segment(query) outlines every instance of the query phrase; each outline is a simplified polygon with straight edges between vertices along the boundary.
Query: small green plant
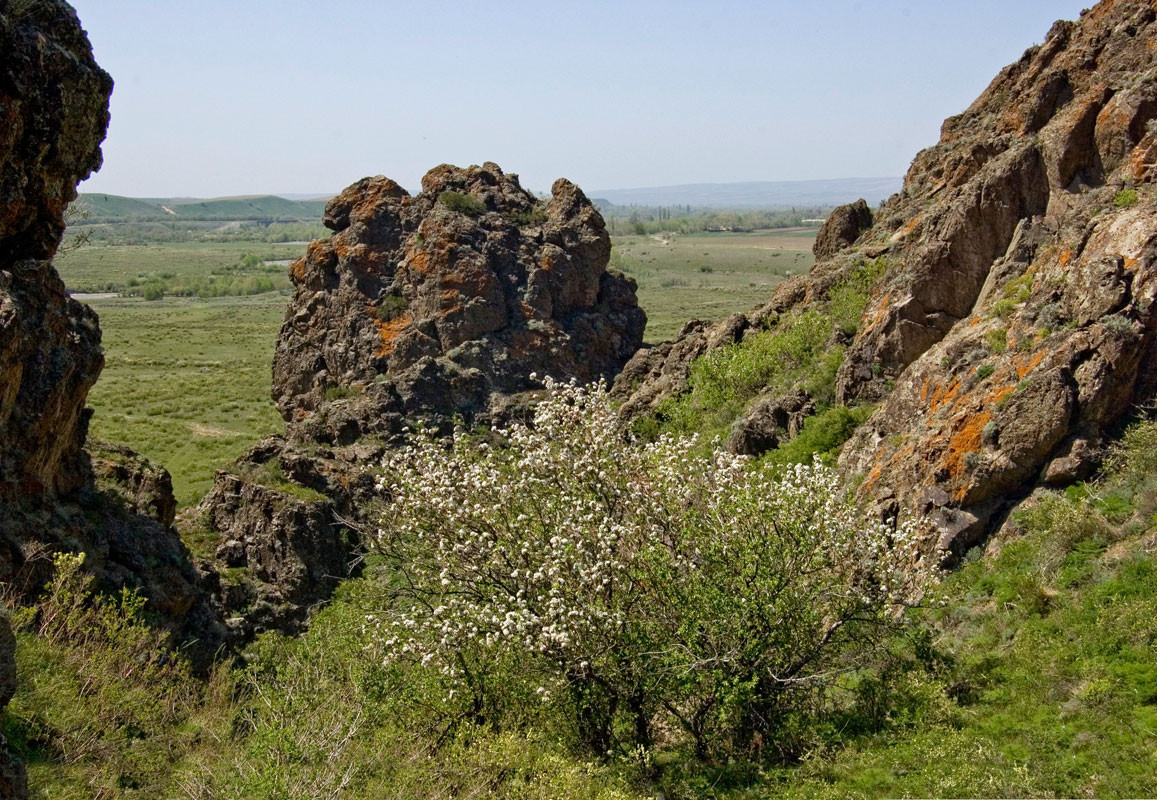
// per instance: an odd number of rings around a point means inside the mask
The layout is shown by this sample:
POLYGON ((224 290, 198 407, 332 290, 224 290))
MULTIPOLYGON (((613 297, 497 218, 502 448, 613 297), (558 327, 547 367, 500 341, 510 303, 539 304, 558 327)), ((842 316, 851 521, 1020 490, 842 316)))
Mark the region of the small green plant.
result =
POLYGON ((455 212, 474 217, 484 214, 487 210, 485 205, 478 197, 468 194, 447 190, 439 194, 437 200, 443 206, 455 212))
POLYGON ((547 219, 545 208, 542 203, 536 203, 530 209, 523 211, 516 211, 511 214, 512 221, 520 228, 541 226, 547 219))
POLYGON ((1117 192, 1113 199, 1114 205, 1120 208, 1127 208, 1135 205, 1138 201, 1139 197, 1138 193, 1135 189, 1127 188, 1117 192))
POLYGON ((988 332, 985 336, 985 342, 992 353, 1001 354, 1008 348, 1007 328, 1001 327, 988 332))
POLYGON ((979 366, 976 370, 975 374, 978 380, 982 380, 992 375, 995 369, 994 364, 986 363, 979 366))
POLYGON ((375 315, 380 322, 389 322, 401 316, 408 308, 408 302, 404 296, 393 294, 388 294, 379 301, 375 309, 375 315))
POLYGON ((1016 304, 1011 298, 1002 298, 993 305, 993 315, 1001 319, 1006 319, 1015 311, 1016 304))
POLYGON ((353 397, 356 393, 352 387, 341 385, 336 386, 331 386, 326 388, 324 396, 327 401, 332 401, 353 397))

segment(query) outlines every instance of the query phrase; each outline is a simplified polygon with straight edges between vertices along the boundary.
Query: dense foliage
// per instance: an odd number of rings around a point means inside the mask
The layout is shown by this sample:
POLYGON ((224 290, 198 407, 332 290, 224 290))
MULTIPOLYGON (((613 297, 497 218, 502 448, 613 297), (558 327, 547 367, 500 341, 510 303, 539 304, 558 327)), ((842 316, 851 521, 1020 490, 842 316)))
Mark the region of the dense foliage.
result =
POLYGON ((792 753, 783 733, 803 713, 823 707, 819 699, 896 621, 894 610, 922 591, 931 571, 917 550, 914 526, 892 529, 855 511, 833 471, 818 465, 795 465, 784 470, 754 469, 747 459, 722 453, 695 456, 695 439, 665 436, 646 444, 626 440, 604 386, 557 385, 547 379, 550 396, 537 407, 532 425, 495 431, 500 448, 458 433, 448 448, 436 438, 422 438, 392 455, 382 484, 391 498, 377 543, 392 569, 388 603, 374 617, 387 663, 412 662, 437 670, 449 688, 444 700, 481 719, 511 685, 493 680, 495 665, 519 663, 517 677, 546 702, 561 695, 581 737, 597 754, 654 746, 658 730, 680 730, 702 759, 734 756, 765 745, 792 753))

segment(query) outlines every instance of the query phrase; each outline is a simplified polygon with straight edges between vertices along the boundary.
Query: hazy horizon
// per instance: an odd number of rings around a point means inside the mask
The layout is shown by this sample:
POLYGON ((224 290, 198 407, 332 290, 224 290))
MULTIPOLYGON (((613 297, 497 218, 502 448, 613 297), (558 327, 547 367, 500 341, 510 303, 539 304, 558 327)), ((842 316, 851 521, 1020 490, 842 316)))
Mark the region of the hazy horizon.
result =
POLYGON ((999 71, 1045 34, 1055 19, 1077 17, 1082 3, 1038 0, 1009 7, 990 0, 930 4, 835 2, 817 8, 778 3, 657 3, 567 5, 500 3, 471 9, 440 2, 417 5, 344 0, 319 8, 302 0, 261 0, 242 6, 209 0, 190 8, 128 0, 74 0, 99 62, 116 80, 103 169, 81 187, 82 191, 139 197, 200 197, 332 193, 366 175, 386 174, 413 191, 426 171, 439 163, 467 164, 494 161, 540 192, 562 175, 595 193, 601 190, 725 183, 903 176, 915 152, 936 142, 942 118, 963 111, 999 71))

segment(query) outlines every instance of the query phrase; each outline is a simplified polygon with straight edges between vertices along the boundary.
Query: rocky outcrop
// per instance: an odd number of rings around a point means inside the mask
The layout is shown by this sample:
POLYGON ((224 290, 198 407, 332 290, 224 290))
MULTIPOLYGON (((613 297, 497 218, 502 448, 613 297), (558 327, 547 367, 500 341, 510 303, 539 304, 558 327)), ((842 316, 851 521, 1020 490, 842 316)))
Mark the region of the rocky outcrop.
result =
POLYGON ((79 487, 86 479, 81 452, 88 423, 84 402, 103 365, 96 315, 89 308, 70 299, 50 262, 62 236, 64 209, 76 197, 75 185, 101 165, 100 143, 108 123, 107 105, 112 79, 97 66, 73 10, 62 1, 0 7, 0 136, 0 368, 0 499, 31 493, 64 492, 79 487))
MULTIPOLYGON (((1005 69, 965 112, 944 122, 940 142, 916 156, 901 192, 878 209, 869 228, 867 217, 847 206, 832 216, 817 242, 817 265, 810 274, 782 284, 768 304, 739 321, 697 326, 675 341, 638 354, 614 386, 627 414, 658 408, 664 398, 685 388, 691 359, 671 359, 671 353, 707 351, 706 340, 735 341, 723 332, 742 329, 744 337, 794 322, 807 309, 822 308, 831 290, 861 265, 872 263, 881 273, 837 375, 834 402, 880 406, 842 450, 841 467, 859 482, 860 497, 886 515, 927 515, 935 524, 934 543, 959 554, 986 533, 1008 505, 1039 480, 1053 486, 1086 477, 1095 466, 1106 429, 1135 405, 1152 401, 1156 370, 1154 301, 1157 249, 1154 173, 1157 154, 1157 11, 1153 3, 1105 0, 1075 22, 1057 22, 1041 44, 1005 69)), ((733 431, 733 449, 755 453, 792 435, 781 397, 762 397, 741 418, 733 431)))
POLYGON ((86 306, 70 299, 51 261, 64 230, 63 211, 76 195, 76 184, 100 166, 112 81, 93 60, 91 49, 74 11, 61 0, 41 0, 31 3, 0 3, 0 199, 0 580, 8 591, 35 594, 48 578, 54 551, 84 551, 99 588, 139 588, 149 600, 149 610, 184 639, 195 638, 213 648, 221 630, 199 584, 199 578, 172 524, 174 504, 167 474, 122 448, 95 448, 92 455, 85 450, 89 414, 85 400, 103 365, 97 316, 86 306))
POLYGON ((225 576, 244 572, 240 582, 222 589, 227 608, 247 612, 234 623, 241 627, 298 630, 309 608, 327 598, 338 580, 357 568, 354 528, 367 518, 366 502, 374 494, 365 474, 406 428, 448 429, 457 420, 469 425, 486 425, 524 412, 546 377, 584 382, 613 377, 640 346, 646 319, 636 300, 634 281, 607 269, 611 245, 601 216, 579 188, 562 178, 553 184, 551 198, 539 199, 520 187, 517 177, 491 163, 464 168, 442 165, 424 175, 421 192, 413 196, 386 177, 365 178, 329 202, 323 221, 334 233, 328 240, 315 242, 289 270, 295 289, 277 343, 272 394, 287 424, 286 436, 264 442, 238 463, 218 474, 214 488, 199 507, 198 522, 221 541, 216 561, 225 576))
POLYGON ((530 373, 584 381, 613 376, 640 345, 646 317, 636 303, 634 282, 607 269, 611 244, 600 214, 577 187, 564 179, 555 182, 550 200, 539 201, 493 163, 464 169, 443 165, 432 170, 422 179, 422 192, 412 197, 389 178, 369 178, 352 185, 329 203, 323 220, 335 232, 329 240, 314 243, 290 271, 296 290, 279 337, 274 364, 274 399, 289 424, 304 424, 306 439, 349 442, 361 435, 396 433, 404 417, 460 416, 468 420, 493 417, 510 396, 537 388, 530 373), (339 422, 318 419, 326 400, 340 395, 358 400, 339 422))
POLYGON ((825 221, 817 235, 813 248, 813 253, 817 261, 823 261, 855 243, 860 234, 872 227, 872 214, 865 200, 861 199, 854 203, 842 205, 834 209, 825 221))

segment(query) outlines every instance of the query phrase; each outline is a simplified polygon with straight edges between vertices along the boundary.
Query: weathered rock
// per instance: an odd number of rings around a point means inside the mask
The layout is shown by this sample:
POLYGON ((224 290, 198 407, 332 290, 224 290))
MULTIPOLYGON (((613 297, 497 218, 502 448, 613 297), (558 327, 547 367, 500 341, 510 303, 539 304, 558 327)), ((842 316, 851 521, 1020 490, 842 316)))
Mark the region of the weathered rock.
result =
POLYGON ((367 468, 379 463, 384 450, 368 446, 332 449, 314 447, 306 450, 273 436, 254 447, 230 469, 218 471, 213 487, 196 510, 197 521, 220 542, 213 559, 220 581, 217 590, 231 627, 242 640, 268 629, 294 634, 304 628, 310 612, 331 596, 340 581, 358 573, 361 563, 358 537, 352 526, 372 513, 375 485, 367 468))
POLYGON ((76 197, 76 184, 101 165, 100 144, 106 132, 111 78, 94 62, 89 44, 72 8, 60 0, 41 0, 31 3, 0 3, 0 196, 0 579, 9 591, 30 595, 40 590, 49 576, 55 551, 82 551, 100 589, 138 588, 149 600, 148 609, 183 639, 196 638, 211 652, 222 632, 185 549, 172 526, 174 503, 167 475, 125 449, 105 448, 92 458, 84 448, 90 412, 85 399, 104 364, 96 315, 86 306, 70 299, 50 260, 60 244, 65 206, 76 197))
POLYGON ((817 261, 827 259, 854 243, 860 234, 872 227, 872 214, 865 200, 861 199, 854 203, 842 205, 833 210, 818 233, 812 249, 817 261))
POLYGON ((728 451, 735 454, 756 455, 763 453, 796 436, 806 418, 815 412, 815 404, 807 393, 799 389, 795 389, 782 396, 772 396, 759 398, 752 403, 744 415, 735 422, 725 446, 728 451))
POLYGON ((198 521, 221 542, 216 561, 225 580, 220 593, 229 613, 250 609, 234 623, 244 637, 264 628, 299 631, 310 609, 327 600, 338 582, 361 563, 353 530, 370 518, 373 483, 367 473, 408 425, 448 431, 456 419, 475 424, 499 422, 524 413, 547 377, 584 382, 612 378, 640 346, 646 319, 635 298, 635 282, 607 269, 611 245, 600 213, 577 187, 562 178, 554 183, 550 200, 539 200, 521 188, 516 177, 489 163, 464 169, 446 165, 430 170, 414 197, 386 177, 367 178, 352 185, 328 204, 323 221, 335 232, 328 241, 314 242, 289 271, 296 288, 280 333, 274 363, 273 396, 288 425, 285 439, 268 440, 219 476, 197 512, 198 521))
MULTIPOLYGON (((882 517, 926 515, 935 523, 930 539, 960 554, 1040 479, 1054 486, 1087 476, 1096 466, 1105 430, 1137 404, 1151 403, 1157 382, 1157 318, 1152 304, 1157 291, 1157 185, 1157 12, 1152 3, 1105 0, 1075 22, 1056 23, 1043 42, 1005 69, 965 112, 944 122, 940 142, 917 155, 899 192, 878 210, 866 231, 847 208, 824 228, 812 273, 780 285, 767 305, 747 315, 747 335, 795 321, 802 309, 820 308, 831 287, 869 258, 884 267, 836 378, 836 401, 846 405, 872 403, 880 407, 845 446, 839 463, 849 476, 860 476, 860 500, 877 506, 882 517)), ((693 358, 709 350, 704 322, 672 342, 640 352, 614 386, 628 415, 644 414, 684 389, 693 358)), ((735 450, 779 438, 764 399, 736 424, 735 450)))
POLYGON ((611 243, 600 215, 578 188, 562 178, 554 184, 550 200, 540 201, 520 187, 516 178, 490 163, 465 169, 442 165, 424 176, 420 195, 411 196, 395 183, 382 177, 360 180, 329 203, 324 220, 335 232, 329 240, 312 244, 307 255, 290 268, 296 290, 283 325, 274 362, 274 397, 283 416, 311 440, 350 442, 361 436, 397 433, 403 417, 488 419, 491 401, 540 387, 529 374, 582 381, 613 377, 641 344, 645 315, 636 303, 634 282, 607 269, 611 243), (329 394, 354 397, 339 419, 318 420, 329 394))

